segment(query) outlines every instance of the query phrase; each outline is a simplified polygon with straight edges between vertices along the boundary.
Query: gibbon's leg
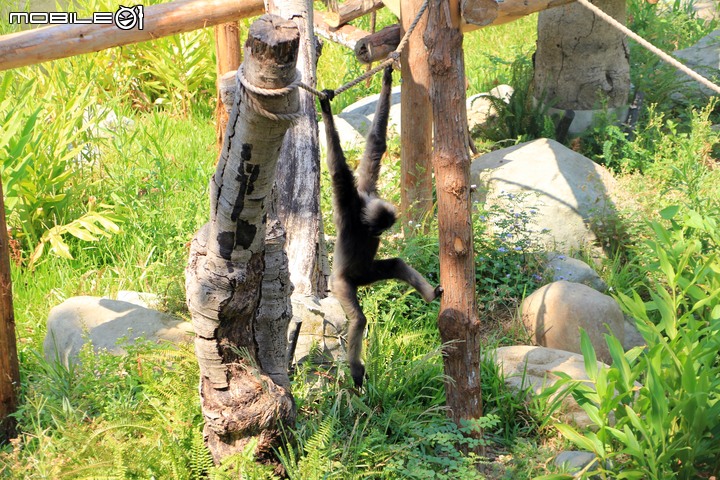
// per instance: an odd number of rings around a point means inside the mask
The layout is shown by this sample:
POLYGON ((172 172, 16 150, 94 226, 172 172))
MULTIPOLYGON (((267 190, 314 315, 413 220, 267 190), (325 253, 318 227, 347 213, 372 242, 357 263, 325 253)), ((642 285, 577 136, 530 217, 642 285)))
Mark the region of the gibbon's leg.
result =
POLYGON ((366 139, 366 145, 363 157, 360 162, 357 169, 358 185, 358 190, 372 195, 376 195, 376 186, 379 174, 381 163, 381 159, 387 148, 386 142, 392 84, 392 67, 390 66, 385 68, 383 76, 382 87, 378 101, 372 125, 366 139))
POLYGON ((334 295, 338 298, 345 313, 349 320, 347 354, 350 370, 354 383, 357 388, 361 388, 365 375, 365 368, 361 360, 362 344, 363 335, 367 321, 358 301, 357 296, 357 288, 349 282, 343 278, 334 277, 332 286, 334 295))
POLYGON ((372 282, 390 279, 395 279, 403 281, 415 288, 428 303, 441 296, 443 290, 441 286, 434 287, 418 272, 400 258, 390 258, 392 259, 374 260, 371 272, 372 282))

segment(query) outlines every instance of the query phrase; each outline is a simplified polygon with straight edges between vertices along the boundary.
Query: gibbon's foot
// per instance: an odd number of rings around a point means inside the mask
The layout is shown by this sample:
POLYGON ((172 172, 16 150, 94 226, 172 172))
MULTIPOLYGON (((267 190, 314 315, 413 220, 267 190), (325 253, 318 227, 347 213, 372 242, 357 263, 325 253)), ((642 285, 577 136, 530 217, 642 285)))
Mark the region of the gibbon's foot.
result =
POLYGON ((364 365, 355 366, 357 365, 351 365, 350 368, 352 377, 354 382, 355 388, 360 389, 362 388, 363 381, 365 377, 365 369, 364 365))

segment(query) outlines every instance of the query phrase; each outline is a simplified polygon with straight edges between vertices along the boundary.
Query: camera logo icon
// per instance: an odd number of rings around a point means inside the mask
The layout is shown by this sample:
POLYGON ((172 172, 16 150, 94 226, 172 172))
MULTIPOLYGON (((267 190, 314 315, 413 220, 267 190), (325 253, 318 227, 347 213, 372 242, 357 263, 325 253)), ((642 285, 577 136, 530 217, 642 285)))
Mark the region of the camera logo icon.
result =
POLYGON ((114 20, 117 27, 122 30, 129 30, 136 28, 139 30, 143 30, 144 24, 144 10, 142 5, 138 5, 131 7, 127 7, 120 5, 114 15, 114 20))

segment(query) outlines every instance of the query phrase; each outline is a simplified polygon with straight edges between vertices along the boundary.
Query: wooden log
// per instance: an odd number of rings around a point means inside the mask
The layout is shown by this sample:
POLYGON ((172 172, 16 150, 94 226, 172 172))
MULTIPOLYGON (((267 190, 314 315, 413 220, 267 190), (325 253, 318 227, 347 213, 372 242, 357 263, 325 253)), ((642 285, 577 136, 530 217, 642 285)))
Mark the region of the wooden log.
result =
MULTIPOLYGON (((411 35, 401 57, 402 88, 401 93, 401 212, 404 231, 411 234, 417 225, 427 226, 422 223, 433 208, 432 183, 432 107, 430 99, 430 74, 428 66, 428 52, 423 43, 423 36, 427 23, 426 13, 411 35)), ((404 31, 409 28, 424 0, 403 0, 402 8, 405 13, 401 19, 404 31)))
POLYGON ((351 25, 347 25, 337 28, 330 26, 327 21, 327 14, 322 12, 314 11, 313 16, 314 29, 316 34, 326 39, 342 45, 354 50, 358 41, 370 35, 370 33, 360 29, 351 25))
POLYGON ((327 22, 331 27, 336 28, 346 24, 355 19, 382 8, 384 5, 381 0, 348 0, 338 5, 337 11, 329 11, 326 15, 327 22))
POLYGON ((461 0, 461 13, 462 19, 461 30, 465 32, 488 26, 498 25, 514 21, 527 15, 573 2, 575 0, 505 0, 498 3, 493 0, 461 0))
POLYGON ((368 35, 357 42, 354 49, 356 56, 360 62, 367 64, 386 59, 388 55, 396 49, 401 39, 401 29, 399 24, 395 24, 386 27, 379 31, 368 35))
MULTIPOLYGON (((255 100, 249 101, 239 94, 231 97, 233 102, 222 152, 210 185, 210 220, 192 240, 186 276, 186 297, 196 335, 195 343, 201 377, 200 385, 201 407, 205 422, 204 435, 214 460, 219 463, 226 456, 243 451, 251 441, 257 441, 253 454, 260 460, 271 460, 274 456, 283 430, 293 425, 296 413, 285 362, 290 284, 284 247, 284 234, 275 213, 272 195, 279 152, 290 121, 268 119, 268 113, 289 114, 297 112, 299 105, 297 89, 283 95, 269 96, 249 94, 255 100), (264 334, 272 329, 271 342, 264 334)), ((252 24, 245 44, 243 69, 247 84, 266 89, 279 89, 291 84, 295 78, 299 37, 296 24, 272 15, 265 15, 252 24)))
POLYGON ((5 208, 3 199, 2 184, 0 180, 0 443, 4 443, 15 435, 15 418, 8 416, 16 411, 17 405, 17 390, 19 386, 19 369, 16 344, 15 323, 12 296, 8 233, 5 218, 5 208))
MULTIPOLYGON (((278 196, 278 214, 287 234, 286 250, 289 262, 290 277, 295 289, 293 293, 325 298, 328 287, 327 261, 320 207, 320 151, 315 96, 302 88, 299 92, 300 110, 303 114, 290 128, 286 134, 280 154, 276 184, 278 196)), ((306 2, 294 0, 269 0, 268 12, 294 22, 298 27, 300 38, 297 67, 305 85, 316 87, 317 48, 313 25, 313 11, 306 2)))
POLYGON ((258 15, 264 12, 263 0, 177 0, 173 2, 145 7, 144 12, 144 29, 122 30, 113 24, 73 24, 49 26, 7 35, 0 37, 0 71, 86 53, 94 52, 113 47, 151 40, 161 37, 194 30, 258 15))
MULTIPOLYGON (((459 8, 456 3, 448 0, 430 0, 428 6, 428 19, 424 39, 427 48, 431 78, 430 96, 433 108, 434 140, 433 162, 437 189, 440 273, 441 283, 444 289, 438 323, 443 349, 446 399, 449 417, 459 426, 466 420, 479 419, 482 415, 482 397, 480 371, 480 324, 476 302, 475 266, 470 201, 468 137, 466 109, 464 63, 462 47, 463 36, 460 30, 459 12, 452 10, 459 8)), ((476 454, 482 454, 482 447, 472 449, 476 454)), ((473 432, 472 436, 478 438, 481 432, 473 432)))

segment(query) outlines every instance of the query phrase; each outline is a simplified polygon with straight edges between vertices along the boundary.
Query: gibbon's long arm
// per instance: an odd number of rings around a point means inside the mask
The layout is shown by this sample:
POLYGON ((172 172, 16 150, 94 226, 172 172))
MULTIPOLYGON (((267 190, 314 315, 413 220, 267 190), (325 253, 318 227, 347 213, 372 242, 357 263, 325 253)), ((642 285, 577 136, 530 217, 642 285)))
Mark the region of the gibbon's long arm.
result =
POLYGON ((381 93, 377 103, 376 109, 372 125, 366 139, 366 149, 358 168, 358 190, 372 195, 376 195, 377 181, 378 180, 382 157, 386 151, 387 147, 386 139, 389 114, 392 85, 392 66, 389 66, 384 69, 381 93))

